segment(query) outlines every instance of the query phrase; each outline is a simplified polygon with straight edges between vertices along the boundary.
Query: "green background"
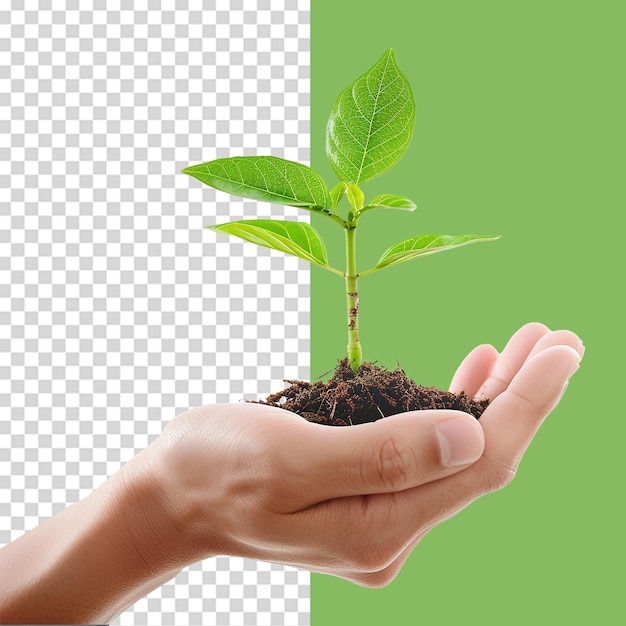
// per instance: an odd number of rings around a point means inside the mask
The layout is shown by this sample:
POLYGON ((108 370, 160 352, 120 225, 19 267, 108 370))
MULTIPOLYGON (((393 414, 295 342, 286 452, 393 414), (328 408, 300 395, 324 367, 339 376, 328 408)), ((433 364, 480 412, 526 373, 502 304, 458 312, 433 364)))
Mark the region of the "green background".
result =
MULTIPOLYGON (((626 431, 621 400, 624 338, 623 277, 625 102, 623 33, 626 14, 624 2, 498 1, 385 2, 312 0, 312 164, 332 185, 336 179, 324 155, 324 127, 334 99, 346 85, 373 65, 385 49, 394 47, 397 62, 411 82, 417 102, 416 134, 406 156, 395 169, 363 185, 367 197, 380 192, 407 195, 419 204, 416 213, 373 211, 360 223, 359 268, 370 267, 389 244, 419 233, 499 233, 502 239, 412 261, 365 278, 361 284, 361 329, 365 358, 391 366, 398 362, 419 383, 446 387, 458 363, 475 344, 492 342, 499 350, 514 331, 528 321, 541 321, 553 328, 571 328, 583 338, 588 352, 564 399, 535 438, 514 482, 505 490, 486 496, 426 536, 393 584, 377 591, 318 574, 312 578, 312 626, 404 624, 612 624, 624 619, 623 464, 626 431)), ((343 282, 335 275, 312 268, 312 376, 330 371, 346 349, 343 282)), ((331 262, 342 265, 342 231, 319 217, 312 222, 330 242, 331 262)))

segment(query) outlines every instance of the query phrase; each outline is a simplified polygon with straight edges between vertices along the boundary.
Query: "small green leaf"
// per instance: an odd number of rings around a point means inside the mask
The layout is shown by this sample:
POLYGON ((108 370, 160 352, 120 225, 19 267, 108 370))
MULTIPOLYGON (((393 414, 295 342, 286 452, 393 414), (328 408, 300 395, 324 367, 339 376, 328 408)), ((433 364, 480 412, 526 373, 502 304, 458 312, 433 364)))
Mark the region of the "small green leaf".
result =
POLYGON ((362 212, 369 210, 378 208, 393 209, 412 211, 416 209, 416 205, 413 201, 406 197, 388 194, 384 194, 382 195, 377 195, 369 201, 368 205, 363 208, 362 212))
POLYGON ((326 184, 319 174, 303 164, 271 156, 254 156, 250 157, 235 157, 219 159, 184 169, 183 172, 216 189, 241 197, 281 204, 317 211, 328 211, 332 206, 332 201, 326 184))
POLYGON ((336 273, 343 274, 328 265, 328 260, 325 246, 320 236, 315 229, 308 224, 303 222, 282 221, 276 220, 242 220, 206 227, 213 230, 236 236, 253 243, 299 257, 336 273))
POLYGON ((332 205, 333 209, 336 209, 340 201, 345 193, 348 185, 344 182, 340 182, 330 190, 331 201, 332 199, 332 205))
POLYGON ((361 276, 417 257, 431 254, 478 242, 498 239, 500 235, 451 235, 429 234, 427 235, 422 235, 397 243, 384 252, 375 267, 360 274, 361 276))
POLYGON ((326 141, 326 153, 334 170, 340 179, 359 185, 394 166, 404 154, 412 138, 415 114, 415 103, 409 82, 396 65, 392 49, 386 51, 374 66, 345 89, 335 101, 327 126, 326 141))
POLYGON ((347 195, 349 202, 353 209, 360 211, 363 207, 364 200, 365 196, 358 186, 350 182, 347 189, 347 195))

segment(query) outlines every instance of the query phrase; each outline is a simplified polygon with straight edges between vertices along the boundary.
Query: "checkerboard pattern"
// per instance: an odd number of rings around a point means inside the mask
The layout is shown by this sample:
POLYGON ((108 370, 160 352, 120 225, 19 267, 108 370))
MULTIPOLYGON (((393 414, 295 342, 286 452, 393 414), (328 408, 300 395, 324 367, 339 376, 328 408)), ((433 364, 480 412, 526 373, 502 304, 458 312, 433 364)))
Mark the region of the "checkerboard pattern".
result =
MULTIPOLYGON (((294 0, 246 0, 162 3, 151 0, 5 0, 0 6, 0 545, 8 542, 87 494, 154 439, 172 417, 195 405, 262 397, 282 386, 282 378, 309 378, 309 274, 306 262, 202 229, 205 224, 244 218, 308 219, 296 209, 233 199, 179 173, 185 166, 227 156, 265 153, 305 162, 309 160, 309 2, 294 0)), ((309 577, 307 572, 247 560, 222 557, 193 565, 116 619, 118 624, 309 624, 309 577)))

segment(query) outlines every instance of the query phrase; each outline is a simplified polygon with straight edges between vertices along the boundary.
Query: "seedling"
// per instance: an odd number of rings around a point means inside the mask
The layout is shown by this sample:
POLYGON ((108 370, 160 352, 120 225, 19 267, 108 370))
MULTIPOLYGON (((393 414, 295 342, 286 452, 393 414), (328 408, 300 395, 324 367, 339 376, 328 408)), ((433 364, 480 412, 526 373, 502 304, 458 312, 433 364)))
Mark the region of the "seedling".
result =
POLYGON ((271 156, 251 156, 224 158, 187 168, 183 172, 218 190, 246 198, 298 207, 326 217, 342 228, 345 234, 346 268, 342 270, 329 266, 325 243, 317 231, 309 223, 267 219, 241 220, 206 227, 214 230, 236 236, 250 242, 302 258, 342 277, 345 281, 347 303, 348 361, 353 372, 357 372, 363 360, 359 329, 359 301, 358 283, 360 278, 408 260, 478 242, 498 239, 492 235, 458 235, 422 234, 402 241, 385 250, 375 266, 359 272, 356 263, 356 235, 361 218, 370 211, 391 209, 413 211, 417 207, 413 201, 403 196, 388 194, 376 196, 366 201, 361 185, 395 166, 407 150, 413 134, 416 107, 410 84, 396 64, 392 49, 383 54, 376 64, 342 91, 334 103, 326 129, 326 154, 340 182, 330 189, 320 175, 306 165, 271 156), (345 195, 349 206, 342 212, 338 206, 345 195))

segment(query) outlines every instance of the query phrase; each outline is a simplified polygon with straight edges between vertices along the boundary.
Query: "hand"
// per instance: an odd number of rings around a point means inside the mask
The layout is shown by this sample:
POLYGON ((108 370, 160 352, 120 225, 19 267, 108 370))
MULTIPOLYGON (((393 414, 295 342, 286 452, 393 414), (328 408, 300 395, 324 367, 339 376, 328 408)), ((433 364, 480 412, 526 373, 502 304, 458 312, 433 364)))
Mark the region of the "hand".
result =
POLYGON ((570 331, 551 332, 542 324, 530 324, 517 331, 500 355, 492 346, 479 346, 461 363, 450 388, 493 400, 479 421, 464 413, 453 411, 418 411, 391 416, 374 423, 340 428, 313 424, 282 409, 252 404, 207 406, 189 410, 173 420, 158 439, 85 499, 73 505, 0 550, 0 623, 107 623, 142 596, 172 578, 186 564, 217 554, 237 555, 287 564, 339 576, 369 587, 389 584, 424 534, 483 494, 508 485, 537 429, 560 398, 584 351, 581 341, 570 331))
POLYGON ((366 586, 389 584, 424 533, 486 493, 504 487, 514 476, 522 456, 541 423, 558 402, 583 353, 582 343, 571 331, 552 331, 540 324, 530 324, 517 331, 500 355, 492 346, 479 346, 463 361, 452 381, 451 390, 493 400, 479 421, 456 411, 417 411, 389 417, 371 424, 340 428, 312 424, 284 410, 253 404, 204 406, 179 415, 147 451, 153 474, 165 497, 167 513, 180 533, 168 543, 174 554, 184 554, 189 562, 221 553, 283 563, 339 576, 366 586))

